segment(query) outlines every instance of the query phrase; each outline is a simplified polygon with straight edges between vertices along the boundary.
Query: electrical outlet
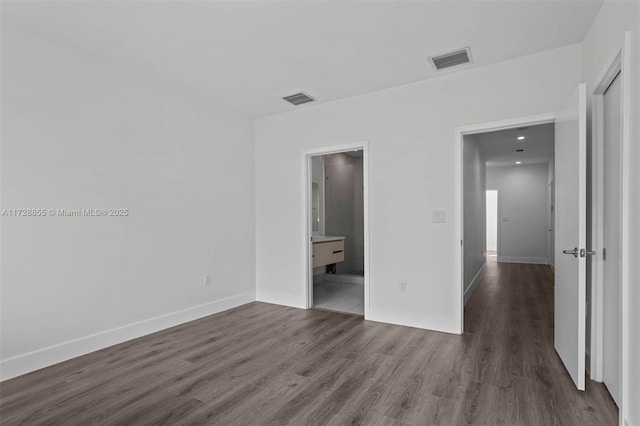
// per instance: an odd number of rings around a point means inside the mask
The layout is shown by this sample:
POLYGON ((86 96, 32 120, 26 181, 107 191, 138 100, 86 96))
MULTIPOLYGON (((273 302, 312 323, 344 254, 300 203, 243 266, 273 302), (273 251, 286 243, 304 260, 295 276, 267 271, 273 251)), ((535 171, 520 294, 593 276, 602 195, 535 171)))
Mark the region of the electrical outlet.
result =
POLYGON ((212 283, 212 279, 211 274, 207 273, 205 273, 204 276, 204 286, 210 286, 212 283))
POLYGON ((406 292, 407 290, 407 282, 405 281, 401 282, 400 283, 400 292, 406 292))
POLYGON ((446 221, 446 212, 442 210, 434 210, 432 213, 432 223, 445 223, 446 221))

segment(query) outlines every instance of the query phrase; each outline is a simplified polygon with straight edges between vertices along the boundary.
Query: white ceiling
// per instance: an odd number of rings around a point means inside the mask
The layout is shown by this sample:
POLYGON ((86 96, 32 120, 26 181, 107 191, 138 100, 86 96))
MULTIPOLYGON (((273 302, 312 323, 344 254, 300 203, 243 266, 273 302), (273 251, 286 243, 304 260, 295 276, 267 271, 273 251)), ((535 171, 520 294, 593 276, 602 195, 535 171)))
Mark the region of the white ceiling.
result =
POLYGON ((450 71, 435 73, 427 57, 470 45, 476 67, 567 45, 582 41, 603 1, 448 1, 374 1, 292 1, 284 2, 262 1, 159 1, 2 1, 2 26, 9 24, 72 45, 113 62, 165 80, 230 109, 255 117, 307 107, 288 105, 281 97, 303 91, 315 97, 319 103, 434 77, 450 71))
POLYGON ((480 149, 481 154, 489 167, 498 166, 508 166, 515 165, 516 161, 522 161, 522 165, 548 162, 554 155, 554 123, 548 123, 516 129, 510 129, 479 134, 474 135, 480 149), (521 141, 517 140, 517 136, 525 136, 525 139, 521 141), (524 152, 516 152, 517 149, 524 149, 524 152))

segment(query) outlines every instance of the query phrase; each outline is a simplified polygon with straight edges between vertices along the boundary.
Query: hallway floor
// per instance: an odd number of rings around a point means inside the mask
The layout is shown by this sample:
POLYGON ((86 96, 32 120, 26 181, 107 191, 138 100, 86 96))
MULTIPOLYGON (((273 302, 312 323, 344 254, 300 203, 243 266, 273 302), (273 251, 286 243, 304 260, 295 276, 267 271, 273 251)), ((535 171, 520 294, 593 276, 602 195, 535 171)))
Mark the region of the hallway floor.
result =
POLYGON ((131 341, 3 382, 0 387, 0 422, 4 425, 25 424, 169 424, 173 425, 352 424, 415 425, 435 424, 576 425, 617 425, 617 408, 602 384, 588 381, 586 393, 577 391, 553 348, 553 283, 548 266, 490 263, 485 275, 466 306, 465 335, 455 335, 367 321, 360 317, 318 310, 304 310, 256 302, 131 341))

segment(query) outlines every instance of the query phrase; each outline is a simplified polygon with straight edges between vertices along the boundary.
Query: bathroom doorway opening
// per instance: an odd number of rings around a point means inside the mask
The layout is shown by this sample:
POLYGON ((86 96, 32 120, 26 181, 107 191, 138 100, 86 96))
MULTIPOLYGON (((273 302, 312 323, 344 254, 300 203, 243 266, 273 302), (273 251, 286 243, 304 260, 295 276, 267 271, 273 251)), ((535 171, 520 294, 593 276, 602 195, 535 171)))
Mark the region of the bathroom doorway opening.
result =
POLYGON ((487 257, 497 261, 498 251, 498 190, 486 190, 486 249, 487 257))
POLYGON ((368 256, 367 165, 366 144, 358 144, 306 153, 305 160, 307 169, 306 190, 307 255, 307 307, 347 313, 366 317, 366 300, 368 300, 368 256))

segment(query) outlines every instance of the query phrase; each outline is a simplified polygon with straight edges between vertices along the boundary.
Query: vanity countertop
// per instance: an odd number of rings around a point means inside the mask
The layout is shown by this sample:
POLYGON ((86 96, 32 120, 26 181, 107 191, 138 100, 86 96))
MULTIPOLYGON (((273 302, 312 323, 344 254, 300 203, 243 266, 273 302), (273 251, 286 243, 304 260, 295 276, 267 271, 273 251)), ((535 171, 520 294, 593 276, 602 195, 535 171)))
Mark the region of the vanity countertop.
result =
POLYGON ((317 243, 335 241, 343 240, 346 238, 343 236, 312 236, 312 241, 313 243, 317 243))

